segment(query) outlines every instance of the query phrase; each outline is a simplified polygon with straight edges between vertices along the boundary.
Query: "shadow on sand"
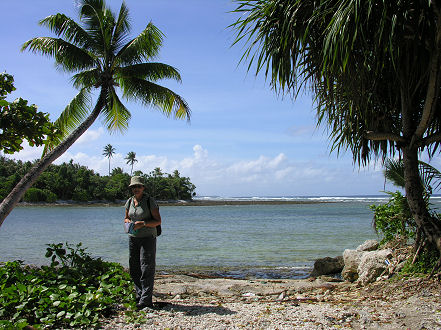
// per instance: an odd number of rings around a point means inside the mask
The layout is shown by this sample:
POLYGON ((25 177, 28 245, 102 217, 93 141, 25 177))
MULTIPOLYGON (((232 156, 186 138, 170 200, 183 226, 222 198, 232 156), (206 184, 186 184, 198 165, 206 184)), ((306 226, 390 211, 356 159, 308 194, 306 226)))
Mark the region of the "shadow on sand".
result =
POLYGON ((164 303, 160 306, 161 310, 166 311, 180 312, 186 315, 191 316, 195 316, 213 313, 219 315, 229 315, 236 314, 236 312, 230 310, 222 306, 202 305, 182 305, 174 303, 164 303))

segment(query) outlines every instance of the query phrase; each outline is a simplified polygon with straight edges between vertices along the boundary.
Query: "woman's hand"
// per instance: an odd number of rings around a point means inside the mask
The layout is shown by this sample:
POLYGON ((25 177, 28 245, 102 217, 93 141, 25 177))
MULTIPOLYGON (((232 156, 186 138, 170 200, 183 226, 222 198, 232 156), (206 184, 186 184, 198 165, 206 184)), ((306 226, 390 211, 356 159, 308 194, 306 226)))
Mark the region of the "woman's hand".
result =
POLYGON ((139 229, 145 226, 145 225, 144 221, 136 221, 134 227, 135 230, 139 229))

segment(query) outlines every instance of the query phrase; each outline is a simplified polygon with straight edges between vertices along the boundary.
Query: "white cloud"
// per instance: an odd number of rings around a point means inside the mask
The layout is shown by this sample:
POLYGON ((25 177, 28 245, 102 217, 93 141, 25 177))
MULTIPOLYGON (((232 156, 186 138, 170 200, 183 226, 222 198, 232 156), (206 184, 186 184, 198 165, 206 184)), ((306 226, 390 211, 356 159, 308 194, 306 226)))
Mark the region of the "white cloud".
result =
POLYGON ((94 141, 98 140, 104 133, 104 129, 101 127, 100 127, 96 130, 88 129, 85 133, 81 135, 79 139, 74 143, 76 144, 87 144, 94 141))
POLYGON ((33 160, 41 158, 44 148, 45 147, 30 147, 27 143, 26 141, 22 144, 23 148, 19 153, 17 153, 10 155, 5 155, 6 157, 18 160, 25 161, 33 161, 33 160))

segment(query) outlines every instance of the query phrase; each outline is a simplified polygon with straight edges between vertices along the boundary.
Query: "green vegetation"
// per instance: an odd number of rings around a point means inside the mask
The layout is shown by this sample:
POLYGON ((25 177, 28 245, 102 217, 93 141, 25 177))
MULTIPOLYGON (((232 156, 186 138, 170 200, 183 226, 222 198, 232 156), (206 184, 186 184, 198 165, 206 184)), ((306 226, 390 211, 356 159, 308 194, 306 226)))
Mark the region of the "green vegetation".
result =
POLYGON ((400 245, 400 242, 407 244, 414 241, 414 248, 410 258, 406 262, 401 272, 402 275, 409 274, 428 274, 436 270, 436 265, 439 258, 438 250, 426 240, 418 239, 418 235, 423 234, 418 229, 410 211, 406 197, 399 192, 392 193, 388 192, 391 197, 387 204, 379 205, 371 205, 370 207, 374 212, 374 217, 373 226, 377 233, 381 233, 382 237, 380 244, 384 245, 388 243, 392 243, 392 245, 400 245))
POLYGON ((6 101, 6 95, 15 90, 13 77, 5 73, 0 73, 0 149, 5 153, 11 154, 23 149, 22 145, 25 138, 31 146, 40 146, 44 144, 46 138, 55 138, 59 132, 54 124, 49 119, 49 115, 42 112, 37 112, 37 106, 33 105, 29 106, 26 100, 19 98, 12 102, 6 101))
POLYGON ((392 193, 388 193, 391 197, 387 204, 379 205, 371 205, 370 207, 374 212, 374 220, 373 225, 377 233, 381 233, 383 237, 381 243, 382 244, 397 239, 407 239, 415 237, 416 229, 416 224, 412 217, 406 198, 399 192, 392 193))
POLYGON ((134 298, 133 285, 127 272, 118 263, 105 262, 99 258, 90 257, 80 243, 74 247, 61 244, 48 244, 46 257, 51 258, 51 265, 38 268, 26 266, 20 261, 6 262, 0 266, 0 328, 19 329, 29 325, 39 328, 45 327, 58 328, 75 327, 73 328, 97 326, 99 322, 99 318, 111 315, 114 311, 115 304, 123 304, 127 307, 134 307, 134 298))
POLYGON ((438 258, 438 254, 436 250, 427 251, 427 250, 418 255, 414 263, 411 258, 406 261, 406 263, 401 271, 402 274, 427 274, 431 273, 435 269, 438 258))
MULTIPOLYGON (((71 162, 58 165, 50 165, 29 190, 25 194, 23 200, 29 202, 53 202, 57 200, 72 200, 81 202, 94 201, 108 201, 123 200, 129 197, 131 193, 128 188, 130 180, 130 175, 126 173, 120 168, 114 168, 110 176, 101 176, 88 168, 71 162)), ((190 200, 195 194, 195 187, 188 177, 181 177, 178 171, 174 171, 173 175, 164 173, 158 168, 146 175, 141 171, 136 171, 135 174, 143 176, 146 183, 146 191, 152 196, 159 200, 174 200, 181 199, 190 200)), ((15 161, 0 156, 0 200, 4 199, 15 185, 34 163, 28 162, 15 161)))

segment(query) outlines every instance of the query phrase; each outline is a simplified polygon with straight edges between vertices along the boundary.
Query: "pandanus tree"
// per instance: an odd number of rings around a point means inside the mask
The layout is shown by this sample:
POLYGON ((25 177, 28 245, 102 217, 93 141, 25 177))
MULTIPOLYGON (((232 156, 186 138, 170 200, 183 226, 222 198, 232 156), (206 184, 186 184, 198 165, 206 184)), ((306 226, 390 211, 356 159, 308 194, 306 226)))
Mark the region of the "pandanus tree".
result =
POLYGON ((131 171, 130 175, 132 175, 133 170, 133 166, 135 162, 139 162, 138 161, 136 158, 136 153, 132 151, 130 151, 125 158, 127 164, 131 165, 131 171))
POLYGON ((117 15, 114 14, 103 0, 80 0, 78 8, 79 12, 79 23, 61 13, 49 16, 41 20, 40 24, 54 33, 57 37, 39 37, 31 39, 23 45, 23 49, 54 58, 58 69, 73 73, 72 82, 79 91, 63 111, 56 122, 64 134, 63 138, 47 142, 44 155, 40 160, 22 179, 0 205, 0 225, 26 191, 49 165, 62 154, 92 125, 100 115, 109 131, 123 131, 127 129, 131 115, 117 93, 119 88, 123 98, 130 101, 140 101, 143 105, 155 107, 168 116, 190 119, 190 110, 184 99, 171 90, 158 84, 158 80, 167 79, 181 81, 180 74, 174 67, 153 61, 157 58, 164 37, 160 30, 151 23, 135 38, 129 39, 130 26, 128 9, 123 2, 117 15), (90 105, 95 94, 96 96, 93 109, 90 105))
POLYGON ((108 144, 104 147, 103 152, 103 154, 102 155, 108 158, 109 162, 109 177, 110 175, 110 160, 113 156, 116 150, 115 149, 112 145, 108 144))
POLYGON ((383 159, 399 154, 403 160, 406 198, 416 223, 430 244, 441 252, 441 222, 430 214, 424 199, 424 191, 418 171, 419 153, 426 149, 431 157, 438 152, 441 139, 441 106, 440 102, 441 74, 441 5, 435 1, 385 1, 333 0, 329 1, 305 0, 237 0, 236 12, 242 14, 232 26, 237 30, 236 43, 246 45, 242 61, 247 62, 249 70, 256 67, 256 74, 262 71, 270 80, 272 87, 281 93, 291 92, 295 97, 302 87, 310 88, 314 97, 319 124, 326 126, 330 135, 332 150, 339 151, 348 149, 352 152, 355 162, 362 166, 373 160, 383 159))

